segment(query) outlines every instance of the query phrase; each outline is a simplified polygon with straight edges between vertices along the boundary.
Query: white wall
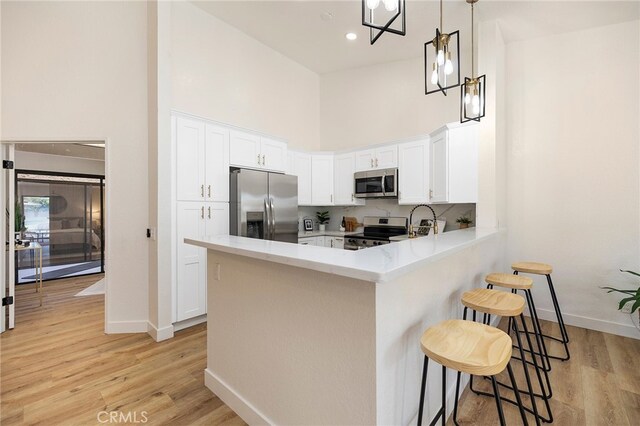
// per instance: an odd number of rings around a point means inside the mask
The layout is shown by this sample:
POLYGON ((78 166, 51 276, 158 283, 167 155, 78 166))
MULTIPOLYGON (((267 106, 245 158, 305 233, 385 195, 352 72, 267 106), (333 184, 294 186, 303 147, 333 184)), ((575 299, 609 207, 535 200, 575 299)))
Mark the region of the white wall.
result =
POLYGON ((2 139, 52 140, 103 139, 107 140, 107 241, 107 258, 108 266, 106 328, 108 332, 131 331, 146 331, 148 315, 148 255, 145 234, 148 219, 147 144, 147 27, 146 3, 142 2, 2 2, 2 139))
MULTIPOLYGON (((325 74, 320 77, 320 116, 322 149, 329 150, 358 147, 404 139, 430 133, 444 124, 459 121, 459 88, 450 89, 447 96, 440 94, 424 95, 424 64, 422 56, 411 60, 391 62, 360 68, 325 74)), ((464 59, 469 53, 464 49, 461 54, 464 59)), ((463 79, 466 70, 464 68, 460 78, 463 79)))
POLYGON ((189 3, 180 1, 172 3, 171 75, 172 83, 172 108, 221 122, 261 132, 288 140, 293 147, 319 150, 319 80, 316 74, 227 24, 189 3))
POLYGON ((104 175, 105 171, 105 162, 100 160, 63 156, 22 151, 15 151, 15 168, 20 169, 42 171, 85 174, 104 175))
MULTIPOLYGON (((616 25, 514 43, 507 45, 507 107, 508 218, 509 228, 508 251, 510 260, 531 260, 547 262, 554 266, 553 277, 566 322, 588 327, 638 336, 628 315, 616 312, 618 296, 605 294, 598 286, 613 284, 630 288, 638 283, 618 272, 619 268, 640 269, 640 232, 638 222, 640 215, 639 118, 640 21, 634 21, 616 25)), ((538 280, 535 296, 538 309, 552 309, 546 285, 538 280)))

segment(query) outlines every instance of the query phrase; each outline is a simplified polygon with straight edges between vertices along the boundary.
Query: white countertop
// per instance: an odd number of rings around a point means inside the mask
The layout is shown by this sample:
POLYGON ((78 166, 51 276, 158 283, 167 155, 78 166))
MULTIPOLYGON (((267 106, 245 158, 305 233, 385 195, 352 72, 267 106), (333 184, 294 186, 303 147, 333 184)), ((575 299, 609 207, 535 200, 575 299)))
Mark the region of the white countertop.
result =
POLYGON ((184 239, 185 243, 202 247, 212 250, 304 268, 372 282, 386 282, 412 271, 426 263, 435 261, 498 234, 501 230, 495 229, 471 228, 402 241, 357 251, 339 250, 330 248, 254 239, 229 235, 217 236, 206 239, 184 239))

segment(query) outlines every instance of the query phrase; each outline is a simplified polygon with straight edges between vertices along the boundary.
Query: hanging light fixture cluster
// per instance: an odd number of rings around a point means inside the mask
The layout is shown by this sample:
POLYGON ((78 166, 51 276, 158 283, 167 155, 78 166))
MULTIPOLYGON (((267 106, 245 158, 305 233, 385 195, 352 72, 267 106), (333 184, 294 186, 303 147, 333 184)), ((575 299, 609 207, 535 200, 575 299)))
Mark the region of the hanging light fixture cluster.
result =
POLYGON ((485 107, 486 75, 476 76, 475 68, 474 35, 474 4, 479 0, 466 0, 471 6, 471 78, 465 76, 465 82, 461 85, 460 112, 460 121, 463 123, 473 120, 479 122, 481 118, 485 116, 485 107))
POLYGON ((459 31, 448 33, 444 32, 443 25, 443 2, 440 0, 440 23, 439 28, 436 28, 436 36, 430 41, 424 44, 425 91, 426 95, 439 92, 447 96, 447 90, 456 87, 460 85, 460 60, 459 37, 459 31))
POLYGON ((370 42, 372 46, 380 37, 383 33, 387 32, 403 36, 406 36, 406 25, 405 0, 362 0, 362 25, 369 27, 370 35, 370 42), (396 25, 395 29, 393 26, 394 22, 396 25))

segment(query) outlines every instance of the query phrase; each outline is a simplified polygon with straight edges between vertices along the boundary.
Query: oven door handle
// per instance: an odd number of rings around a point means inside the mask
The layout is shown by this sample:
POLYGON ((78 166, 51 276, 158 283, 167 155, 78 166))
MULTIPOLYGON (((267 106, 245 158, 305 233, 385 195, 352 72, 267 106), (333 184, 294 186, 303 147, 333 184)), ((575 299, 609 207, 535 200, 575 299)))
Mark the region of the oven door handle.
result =
POLYGON ((382 177, 381 175, 381 188, 383 196, 386 196, 385 189, 385 185, 386 173, 383 173, 382 177))

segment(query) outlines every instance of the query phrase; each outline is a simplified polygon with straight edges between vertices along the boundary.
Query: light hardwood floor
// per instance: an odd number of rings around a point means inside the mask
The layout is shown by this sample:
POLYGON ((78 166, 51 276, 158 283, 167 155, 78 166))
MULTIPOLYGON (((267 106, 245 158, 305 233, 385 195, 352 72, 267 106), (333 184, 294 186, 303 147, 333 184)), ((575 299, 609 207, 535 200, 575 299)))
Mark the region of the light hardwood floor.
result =
POLYGON ((33 285, 18 286, 16 298, 16 328, 2 334, 0 339, 1 411, 0 423, 4 426, 21 424, 70 425, 100 424, 97 417, 100 411, 117 411, 123 413, 137 413, 137 420, 142 420, 142 411, 146 412, 147 424, 202 425, 244 424, 238 416, 204 386, 203 371, 206 365, 206 328, 204 324, 176 333, 176 338, 156 344, 147 334, 104 335, 104 296, 73 297, 75 294, 102 278, 102 275, 46 282, 44 306, 40 308, 33 285))
MULTIPOLYGON (((200 325, 177 333, 174 339, 157 344, 146 334, 104 335, 104 296, 73 297, 77 293, 102 277, 92 276, 45 283, 45 304, 40 308, 33 286, 19 286, 17 293, 17 326, 0 337, 0 394, 1 404, 0 425, 26 424, 71 425, 99 424, 97 416, 100 411, 118 411, 123 413, 147 411, 148 424, 190 425, 243 424, 242 420, 203 385, 203 372, 206 362, 206 325, 200 325)), ((640 341, 569 326, 571 358, 569 362, 554 361, 551 377, 554 394, 552 402, 556 425, 635 425, 640 423, 640 341)), ((490 398, 477 396, 466 389, 460 403, 459 422, 463 425, 497 425, 497 415, 494 401, 490 398)), ((521 424, 517 408, 504 403, 506 419, 509 425, 521 424)), ((522 387, 521 365, 514 360, 512 365, 522 387)), ((543 327, 555 329, 555 325, 546 322, 543 327)), ((552 351, 559 351, 560 347, 552 345, 552 351)), ((479 379, 480 386, 488 385, 479 379)))

